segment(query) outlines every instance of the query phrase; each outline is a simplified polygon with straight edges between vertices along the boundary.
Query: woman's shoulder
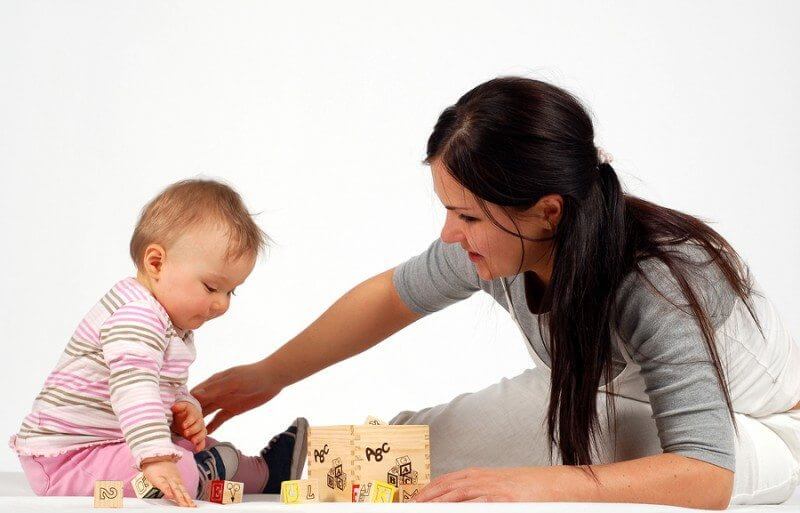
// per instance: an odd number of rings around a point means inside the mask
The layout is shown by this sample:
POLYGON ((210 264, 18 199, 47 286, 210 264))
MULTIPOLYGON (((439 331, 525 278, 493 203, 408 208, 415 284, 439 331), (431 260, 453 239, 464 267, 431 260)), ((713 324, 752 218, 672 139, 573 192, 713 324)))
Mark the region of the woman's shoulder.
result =
MULTIPOLYGON (((723 270, 718 258, 700 244, 689 242, 684 243, 660 246, 657 255, 640 255, 633 268, 623 280, 617 293, 617 305, 623 322, 641 318, 668 320, 677 315, 692 315, 691 299, 687 294, 687 287, 714 326, 719 326, 730 314, 739 296, 723 270)), ((749 285, 751 278, 746 263, 740 262, 741 277, 749 285)), ((730 262, 737 262, 738 256, 729 254, 730 262)))

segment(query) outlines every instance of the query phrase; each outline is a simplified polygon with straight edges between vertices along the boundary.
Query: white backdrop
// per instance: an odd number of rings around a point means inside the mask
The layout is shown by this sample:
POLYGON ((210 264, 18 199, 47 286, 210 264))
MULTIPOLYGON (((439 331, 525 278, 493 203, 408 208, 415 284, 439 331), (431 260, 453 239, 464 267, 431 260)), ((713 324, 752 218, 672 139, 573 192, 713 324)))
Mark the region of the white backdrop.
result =
MULTIPOLYGON (((797 337, 800 332, 800 271, 800 210, 798 206, 800 118, 800 4, 793 2, 418 2, 382 3, 18 1, 0 1, 0 238, 2 260, 0 325, 6 357, 0 435, 13 435, 81 316, 117 280, 133 272, 126 246, 141 206, 169 182, 203 173, 233 183, 277 245, 240 289, 228 314, 197 331, 198 359, 191 371, 193 385, 221 368, 262 358, 297 333, 351 286, 423 250, 439 234, 444 212, 434 196, 427 168, 421 164, 426 140, 440 112, 476 84, 499 75, 518 74, 549 80, 574 92, 594 111, 599 143, 615 155, 615 165, 629 189, 660 203, 710 219, 743 255, 797 337)), ((368 413, 388 418, 399 410, 435 404, 520 372, 530 364, 519 336, 504 311, 482 294, 420 322, 374 349, 290 388, 263 408, 229 422, 217 434, 253 452, 298 414, 317 424, 361 422, 368 413)), ((9 448, 0 452, 0 471, 19 468, 9 448)))

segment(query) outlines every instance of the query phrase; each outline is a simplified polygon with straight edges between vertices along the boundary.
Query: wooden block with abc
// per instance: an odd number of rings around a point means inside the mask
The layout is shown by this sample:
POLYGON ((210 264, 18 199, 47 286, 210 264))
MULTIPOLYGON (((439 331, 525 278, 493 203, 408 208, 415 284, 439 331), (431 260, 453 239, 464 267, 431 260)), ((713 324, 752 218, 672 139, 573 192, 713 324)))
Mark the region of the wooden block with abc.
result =
POLYGON ((94 508, 120 508, 124 505, 122 504, 123 496, 123 481, 95 481, 94 498, 94 508))
POLYGON ((384 421, 376 417, 372 416, 368 416, 364 424, 369 425, 388 425, 384 421))
POLYGON ((163 497, 163 493, 149 482, 141 471, 131 482, 132 487, 138 499, 153 498, 158 498, 163 497))
POLYGON ((319 486, 319 502, 351 502, 352 484, 356 482, 353 478, 354 471, 352 426, 344 425, 310 428, 308 432, 307 452, 308 460, 308 479, 318 480, 319 486))
POLYGON ((402 503, 409 502, 416 497, 419 493, 423 485, 402 485, 398 486, 397 501, 402 503))
POLYGON ((345 426, 310 427, 308 437, 308 477, 319 480, 321 502, 352 502, 353 484, 367 483, 377 480, 391 484, 414 484, 423 485, 430 482, 430 442, 428 426, 398 425, 343 425, 345 426))
POLYGON ((360 485, 357 502, 382 503, 390 503, 394 501, 394 497, 397 490, 394 486, 388 483, 380 481, 371 481, 371 482, 360 485))
POLYGON ((319 502, 319 482, 315 479, 301 480, 285 481, 281 483, 281 502, 288 504, 294 504, 314 502, 319 502))
POLYGON ((209 501, 221 504, 241 503, 242 499, 244 486, 243 483, 230 481, 216 480, 212 480, 210 486, 209 501))

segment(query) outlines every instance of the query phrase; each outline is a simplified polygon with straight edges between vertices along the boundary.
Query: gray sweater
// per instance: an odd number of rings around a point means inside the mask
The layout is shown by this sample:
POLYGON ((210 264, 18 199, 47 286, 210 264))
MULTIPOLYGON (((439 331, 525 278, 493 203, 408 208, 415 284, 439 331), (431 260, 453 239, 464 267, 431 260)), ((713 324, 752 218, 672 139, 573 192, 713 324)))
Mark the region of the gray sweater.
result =
MULTIPOLYGON (((731 470, 735 470, 735 443, 733 426, 701 331, 692 315, 672 304, 687 305, 678 284, 663 263, 654 258, 641 262, 644 273, 664 297, 635 272, 626 277, 618 293, 621 316, 616 330, 632 358, 640 366, 663 450, 699 459, 731 470)), ((479 289, 488 292, 505 310, 509 309, 500 280, 485 281, 479 278, 474 267, 461 247, 436 240, 426 251, 398 266, 394 274, 394 284, 401 298, 410 309, 422 315, 433 313, 470 296, 479 289)), ((710 264, 691 274, 691 285, 716 330, 729 318, 738 299, 716 265, 710 264)), ((547 314, 536 315, 527 308, 524 276, 509 278, 511 298, 520 323, 536 353, 547 366, 551 365, 548 351, 547 314)), ((697 245, 684 244, 673 249, 695 262, 708 261, 708 255, 697 245)), ((615 375, 625 367, 625 361, 615 344, 613 358, 615 375)), ((758 330, 754 322, 748 329, 758 330)))

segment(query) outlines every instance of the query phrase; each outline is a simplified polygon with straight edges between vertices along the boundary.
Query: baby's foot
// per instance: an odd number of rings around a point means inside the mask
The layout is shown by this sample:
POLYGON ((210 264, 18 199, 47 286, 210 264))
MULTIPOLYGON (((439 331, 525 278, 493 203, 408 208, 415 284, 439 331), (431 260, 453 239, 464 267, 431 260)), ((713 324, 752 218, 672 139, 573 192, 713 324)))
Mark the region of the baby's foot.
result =
POLYGON ((194 454, 194 458, 199 471, 198 498, 208 501, 209 483, 214 480, 229 480, 236 474, 239 464, 239 453, 232 444, 225 442, 220 442, 210 448, 194 454))
POLYGON ((282 481, 300 479, 306 458, 307 442, 306 434, 309 425, 305 418, 299 417, 283 432, 273 437, 267 445, 260 453, 267 465, 269 472, 268 481, 262 493, 279 493, 282 481))

